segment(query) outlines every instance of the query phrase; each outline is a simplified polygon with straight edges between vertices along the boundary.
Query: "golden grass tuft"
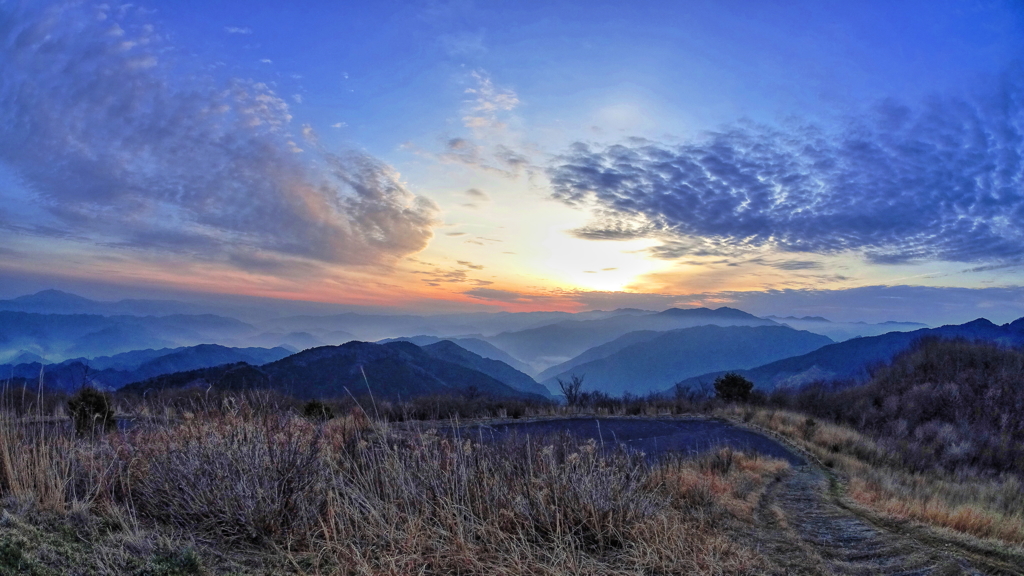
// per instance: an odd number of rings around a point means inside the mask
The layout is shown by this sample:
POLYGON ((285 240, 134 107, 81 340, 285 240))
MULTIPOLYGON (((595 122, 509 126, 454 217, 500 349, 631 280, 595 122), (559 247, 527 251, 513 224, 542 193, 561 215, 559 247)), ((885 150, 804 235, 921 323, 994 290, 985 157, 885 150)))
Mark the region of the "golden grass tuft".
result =
POLYGON ((809 453, 827 467, 832 468, 847 480, 847 494, 853 501, 894 520, 911 520, 930 526, 984 539, 991 539, 1011 545, 1024 545, 1024 503, 1021 481, 1014 475, 997 475, 986 477, 971 475, 957 475, 939 470, 912 472, 901 466, 898 456, 886 450, 876 440, 849 427, 816 421, 812 424, 806 415, 787 411, 748 407, 731 406, 719 411, 723 417, 746 422, 778 434, 809 453))

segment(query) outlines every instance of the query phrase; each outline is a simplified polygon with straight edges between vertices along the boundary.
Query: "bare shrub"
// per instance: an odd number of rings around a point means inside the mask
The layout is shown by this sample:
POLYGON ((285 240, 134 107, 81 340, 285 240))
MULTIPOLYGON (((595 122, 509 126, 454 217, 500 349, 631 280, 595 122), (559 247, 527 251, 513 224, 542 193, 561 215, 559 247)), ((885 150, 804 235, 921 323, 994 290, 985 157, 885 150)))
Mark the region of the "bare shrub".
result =
POLYGON ((326 471, 321 456, 322 441, 315 429, 306 421, 280 414, 249 418, 225 417, 208 420, 193 419, 180 425, 143 431, 134 436, 119 452, 124 472, 123 484, 125 493, 142 514, 183 529, 194 530, 229 543, 247 543, 307 541, 318 525, 317 519, 326 498, 319 488, 324 482, 326 471))

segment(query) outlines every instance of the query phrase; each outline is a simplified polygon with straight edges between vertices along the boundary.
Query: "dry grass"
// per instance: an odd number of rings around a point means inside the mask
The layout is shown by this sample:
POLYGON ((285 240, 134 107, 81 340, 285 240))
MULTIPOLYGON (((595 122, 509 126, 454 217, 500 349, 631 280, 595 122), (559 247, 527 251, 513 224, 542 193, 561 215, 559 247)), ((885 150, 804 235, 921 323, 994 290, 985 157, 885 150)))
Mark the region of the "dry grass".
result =
POLYGON ((1012 474, 986 477, 971 474, 957 474, 935 469, 923 472, 907 471, 900 456, 872 438, 846 426, 820 422, 799 413, 733 405, 718 412, 724 417, 749 423, 779 434, 811 454, 827 467, 834 469, 847 480, 847 495, 856 502, 892 519, 911 520, 938 528, 1013 545, 1024 545, 1024 501, 1020 479, 1012 474))
POLYGON ((141 425, 129 432, 82 439, 50 427, 38 432, 11 417, 0 417, 1 493, 55 514, 85 514, 108 529, 89 541, 97 548, 112 546, 101 563, 94 554, 82 562, 100 562, 98 573, 116 573, 133 560, 124 547, 148 550, 152 558, 175 558, 173 541, 202 559, 191 572, 190 556, 181 562, 181 573, 219 572, 228 563, 233 572, 259 572, 258 566, 309 574, 762 574, 774 569, 749 541, 750 516, 765 486, 783 471, 785 463, 724 451, 693 460, 675 460, 652 468, 640 455, 601 451, 594 442, 580 443, 565 436, 545 441, 514 439, 488 445, 426 429, 404 430, 372 423, 357 412, 319 425, 286 411, 256 410, 242 402, 214 411, 196 411, 173 423, 141 425))

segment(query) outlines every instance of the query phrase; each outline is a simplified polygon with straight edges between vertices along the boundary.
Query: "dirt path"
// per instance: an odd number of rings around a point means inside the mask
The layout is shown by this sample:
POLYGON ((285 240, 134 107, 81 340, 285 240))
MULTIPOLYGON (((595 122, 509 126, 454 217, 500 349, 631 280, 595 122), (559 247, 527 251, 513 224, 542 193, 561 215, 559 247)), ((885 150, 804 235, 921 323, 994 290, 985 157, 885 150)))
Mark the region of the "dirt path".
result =
POLYGON ((916 534, 881 527, 847 509, 830 494, 829 481, 825 473, 813 465, 794 467, 791 472, 768 489, 757 510, 757 519, 768 541, 764 543, 770 556, 784 568, 786 574, 833 574, 846 576, 875 575, 943 575, 1024 574, 1024 569, 970 557, 954 547, 924 541, 916 534))

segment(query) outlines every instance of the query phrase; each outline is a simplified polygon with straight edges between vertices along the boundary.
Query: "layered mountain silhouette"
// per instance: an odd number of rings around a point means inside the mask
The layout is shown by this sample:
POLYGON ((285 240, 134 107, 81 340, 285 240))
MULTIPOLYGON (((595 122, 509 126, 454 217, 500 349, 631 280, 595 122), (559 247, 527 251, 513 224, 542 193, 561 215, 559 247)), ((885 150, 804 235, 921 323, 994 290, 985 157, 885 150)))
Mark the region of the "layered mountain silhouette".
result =
POLYGON ((236 340, 252 335, 256 328, 237 319, 207 314, 197 315, 141 316, 105 316, 93 314, 43 314, 23 312, 0 311, 0 357, 12 358, 22 352, 30 352, 56 361, 69 358, 102 356, 149 348, 159 348, 236 340))
POLYGON ((214 368, 167 375, 128 385, 122 390, 139 393, 146 390, 195 385, 211 385, 221 389, 268 388, 302 399, 372 396, 377 399, 399 400, 434 394, 465 394, 469 392, 500 398, 529 398, 544 400, 545 396, 520 390, 480 370, 485 369, 506 380, 528 386, 533 380, 509 367, 502 368, 490 361, 446 341, 429 346, 429 351, 407 342, 393 342, 382 344, 353 341, 339 346, 326 346, 303 351, 257 368, 244 364, 236 364, 214 368))
POLYGON ((445 338, 434 336, 421 335, 417 336, 388 339, 379 342, 383 343, 397 341, 407 341, 422 347, 446 340, 456 344, 460 347, 482 357, 502 362, 526 374, 533 375, 534 373, 529 366, 489 343, 479 338, 445 338))
POLYGON ((585 377, 584 390, 595 390, 618 396, 624 393, 642 394, 662 390, 684 379, 711 371, 756 366, 763 363, 806 353, 832 343, 828 337, 783 326, 722 326, 709 325, 661 332, 646 331, 630 333, 602 346, 588 351, 576 359, 566 363, 566 368, 541 382, 550 388, 558 389, 558 378, 567 379, 574 375, 585 377))
POLYGON ((309 315, 284 317, 265 322, 260 326, 273 331, 304 331, 316 335, 331 331, 342 330, 362 340, 375 341, 408 337, 419 334, 430 334, 445 338, 454 337, 475 337, 533 328, 571 319, 582 320, 592 320, 639 313, 648 314, 652 312, 630 309, 619 309, 611 311, 593 311, 574 314, 564 312, 482 313, 447 314, 430 316, 345 313, 341 314, 313 316, 309 315))
POLYGON ((799 330, 804 330, 824 335, 838 342, 858 337, 875 336, 895 331, 911 331, 930 327, 925 324, 914 322, 901 322, 891 321, 873 324, 862 322, 835 322, 819 316, 808 316, 800 317, 788 316, 784 317, 772 316, 766 316, 766 318, 799 330))
POLYGON ((83 358, 74 359, 55 364, 44 365, 38 362, 0 365, 0 379, 22 380, 36 382, 42 376, 44 385, 49 390, 73 390, 85 384, 107 389, 115 389, 129 383, 167 374, 240 362, 256 365, 272 362, 293 354, 284 348, 231 348, 218 345, 197 345, 199 346, 170 349, 135 351, 110 357, 102 357, 91 360, 83 358))
POLYGON ((507 332, 490 337, 486 340, 539 371, 569 360, 591 348, 607 343, 628 333, 644 330, 655 331, 664 331, 703 325, 732 326, 767 326, 778 324, 732 308, 723 307, 714 310, 706 308, 684 309, 673 308, 657 313, 634 313, 593 320, 568 320, 516 332, 507 332))
POLYGON ((961 339, 990 342, 1011 346, 1024 346, 1024 318, 999 326, 982 318, 960 325, 951 325, 908 332, 893 332, 877 336, 857 338, 825 346, 805 354, 783 359, 748 369, 739 365, 687 379, 682 384, 689 387, 696 387, 711 382, 725 370, 737 372, 754 382, 759 389, 770 390, 779 387, 796 387, 816 381, 844 381, 853 384, 868 380, 873 367, 888 362, 898 353, 907 349, 916 341, 923 338, 961 339))
POLYGON ((530 376, 501 361, 487 358, 466 349, 460 345, 448 340, 442 340, 435 343, 421 346, 421 349, 436 358, 461 365, 481 372, 517 390, 547 397, 551 396, 550 389, 538 383, 530 376))
POLYGON ((130 315, 142 316, 153 315, 186 314, 191 315, 209 313, 211 307, 166 300, 145 300, 129 299, 112 302, 96 301, 74 294, 53 289, 49 289, 33 294, 6 300, 0 300, 0 311, 10 311, 49 314, 130 315))

